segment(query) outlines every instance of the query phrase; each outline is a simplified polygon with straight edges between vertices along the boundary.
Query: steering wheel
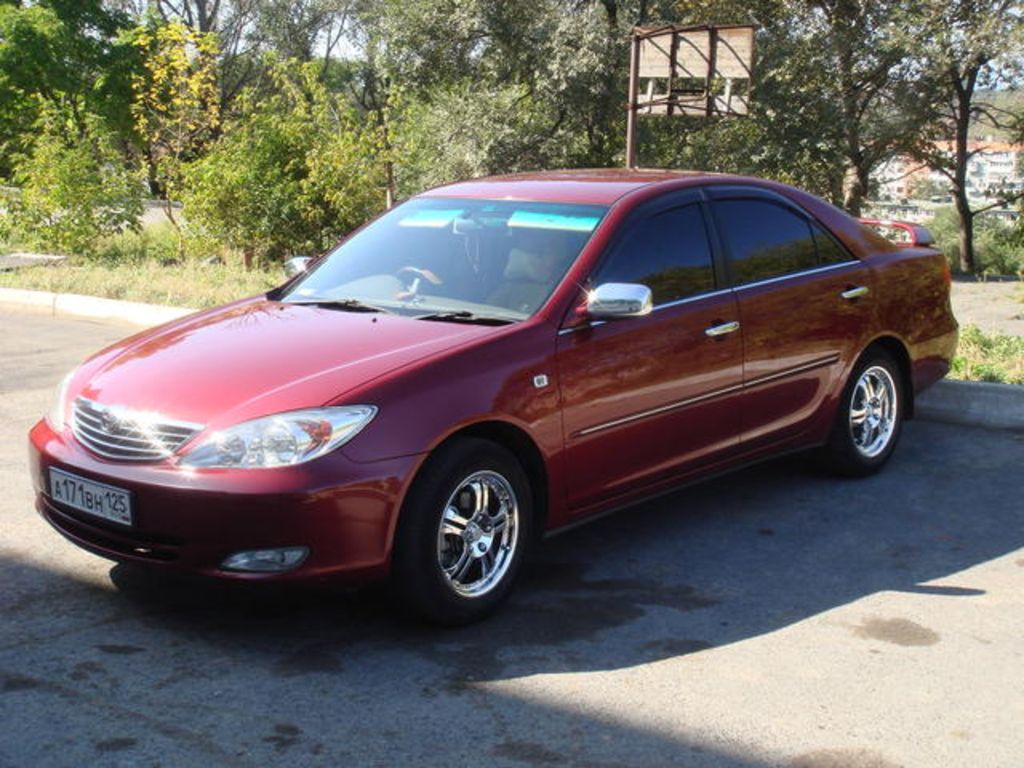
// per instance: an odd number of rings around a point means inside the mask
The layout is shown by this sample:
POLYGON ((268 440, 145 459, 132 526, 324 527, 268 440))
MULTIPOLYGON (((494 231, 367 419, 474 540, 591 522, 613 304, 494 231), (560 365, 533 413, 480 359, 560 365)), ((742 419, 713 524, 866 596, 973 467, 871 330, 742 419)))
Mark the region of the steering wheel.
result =
POLYGON ((411 266, 406 266, 399 269, 396 274, 405 286, 405 290, 402 291, 395 297, 399 300, 407 301, 416 297, 418 293, 420 286, 424 280, 433 285, 441 285, 443 281, 435 274, 429 270, 411 266))

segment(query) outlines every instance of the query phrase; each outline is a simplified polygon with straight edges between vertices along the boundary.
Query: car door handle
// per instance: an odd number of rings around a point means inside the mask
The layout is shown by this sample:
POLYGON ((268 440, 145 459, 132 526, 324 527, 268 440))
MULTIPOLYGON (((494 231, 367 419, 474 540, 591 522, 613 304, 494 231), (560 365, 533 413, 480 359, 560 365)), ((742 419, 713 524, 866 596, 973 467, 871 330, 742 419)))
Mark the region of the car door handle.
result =
POLYGON ((851 301, 861 297, 866 296, 869 292, 869 288, 865 286, 857 286, 855 287, 851 287, 843 291, 840 295, 844 300, 851 301))
POLYGON ((740 328, 740 323, 737 321, 728 322, 714 325, 705 329, 705 333, 707 336, 712 338, 721 337, 734 332, 740 328))

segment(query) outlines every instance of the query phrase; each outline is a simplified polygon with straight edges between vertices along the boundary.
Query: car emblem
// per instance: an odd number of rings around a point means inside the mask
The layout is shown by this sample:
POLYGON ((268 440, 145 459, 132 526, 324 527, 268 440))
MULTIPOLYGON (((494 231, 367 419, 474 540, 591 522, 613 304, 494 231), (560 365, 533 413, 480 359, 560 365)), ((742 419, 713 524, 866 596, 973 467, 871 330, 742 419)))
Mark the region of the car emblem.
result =
POLYGON ((105 411, 100 414, 100 425, 103 431, 109 434, 115 434, 121 431, 121 424, 119 419, 114 415, 108 411, 105 411))

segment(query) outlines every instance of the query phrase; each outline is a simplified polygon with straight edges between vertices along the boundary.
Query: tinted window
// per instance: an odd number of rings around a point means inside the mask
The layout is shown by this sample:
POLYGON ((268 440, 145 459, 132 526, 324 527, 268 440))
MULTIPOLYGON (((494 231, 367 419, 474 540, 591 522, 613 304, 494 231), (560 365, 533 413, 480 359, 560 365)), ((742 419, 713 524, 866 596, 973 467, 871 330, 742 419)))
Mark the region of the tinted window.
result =
POLYGON ((600 268, 592 281, 595 286, 607 282, 639 283, 651 288, 655 305, 666 303, 711 290, 715 287, 711 252, 703 215, 698 203, 662 212, 634 224, 600 268))
POLYGON ((726 200, 715 203, 716 216, 720 229, 729 248, 732 275, 736 285, 758 281, 816 267, 818 257, 808 221, 785 207, 764 200, 726 200))
POLYGON ((819 258, 819 263, 825 265, 841 263, 851 261, 851 256, 832 236, 827 233, 819 226, 813 223, 811 225, 817 247, 819 258))

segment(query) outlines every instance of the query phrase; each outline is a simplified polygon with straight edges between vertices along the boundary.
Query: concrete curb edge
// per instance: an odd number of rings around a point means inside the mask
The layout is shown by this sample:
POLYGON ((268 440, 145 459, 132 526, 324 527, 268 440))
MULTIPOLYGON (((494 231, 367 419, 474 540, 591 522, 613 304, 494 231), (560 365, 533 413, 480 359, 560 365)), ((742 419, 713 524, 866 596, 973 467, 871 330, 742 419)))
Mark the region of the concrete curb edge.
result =
POLYGON ((918 396, 915 403, 915 413, 918 418, 956 424, 1006 429, 1024 429, 1024 386, 994 383, 951 380, 946 379, 938 382, 918 396))
POLYGON ((9 288, 0 288, 0 305, 17 307, 23 310, 58 317, 84 317, 98 319, 118 320, 145 327, 157 325, 194 313, 195 309, 140 303, 81 295, 9 288))

